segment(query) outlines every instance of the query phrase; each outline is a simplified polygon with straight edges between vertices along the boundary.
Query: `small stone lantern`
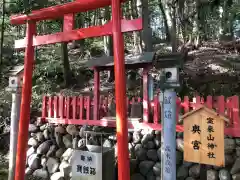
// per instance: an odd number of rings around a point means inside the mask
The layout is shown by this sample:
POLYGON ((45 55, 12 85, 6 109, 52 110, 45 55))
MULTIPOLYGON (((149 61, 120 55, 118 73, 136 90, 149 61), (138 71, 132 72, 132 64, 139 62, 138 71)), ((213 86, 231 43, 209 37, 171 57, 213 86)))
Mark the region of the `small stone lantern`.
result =
POLYGON ((10 142, 10 148, 9 167, 9 173, 8 180, 14 180, 15 174, 16 157, 17 151, 18 128, 19 122, 20 111, 21 97, 21 91, 23 80, 23 74, 24 66, 15 66, 14 68, 10 70, 9 75, 9 85, 7 89, 8 91, 12 92, 12 102, 11 113, 10 142))
POLYGON ((9 75, 9 83, 8 90, 13 91, 18 91, 19 93, 19 89, 20 91, 22 86, 23 80, 23 71, 24 69, 23 68, 25 67, 21 66, 15 66, 14 68, 10 70, 9 75))

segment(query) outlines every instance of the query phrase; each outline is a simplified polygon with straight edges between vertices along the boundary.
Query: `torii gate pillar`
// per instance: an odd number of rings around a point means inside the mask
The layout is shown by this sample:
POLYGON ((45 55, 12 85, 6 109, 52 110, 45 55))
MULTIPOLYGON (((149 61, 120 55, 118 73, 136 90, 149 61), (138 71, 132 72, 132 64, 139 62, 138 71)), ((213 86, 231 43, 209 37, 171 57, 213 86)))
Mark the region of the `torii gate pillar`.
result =
POLYGON ((31 102, 32 86, 32 77, 33 69, 34 57, 33 36, 35 35, 36 31, 36 23, 28 20, 27 25, 26 37, 27 41, 27 46, 25 51, 24 66, 23 84, 22 91, 22 96, 20 112, 19 128, 18 137, 17 152, 16 161, 15 180, 24 180, 25 178, 26 155, 26 151, 28 139, 28 132, 30 117, 30 106, 31 102))
POLYGON ((128 144, 128 134, 126 106, 126 86, 125 69, 124 50, 124 46, 123 35, 121 31, 121 7, 120 0, 112 0, 112 8, 113 36, 114 59, 115 86, 116 106, 116 115, 117 141, 118 163, 118 180, 130 180, 130 170, 128 144))
POLYGON ((124 0, 77 0, 77 1, 35 11, 27 15, 17 15, 11 17, 11 24, 23 24, 27 23, 27 32, 26 39, 20 40, 17 46, 18 48, 25 47, 24 71, 21 108, 19 126, 17 153, 15 180, 25 180, 26 151, 28 138, 28 129, 30 117, 30 109, 32 89, 32 78, 34 58, 34 46, 59 42, 66 42, 73 40, 106 35, 113 35, 114 60, 115 78, 116 111, 117 142, 118 152, 118 180, 130 180, 128 144, 128 129, 127 124, 126 101, 126 87, 124 53, 123 28, 127 31, 133 29, 138 29, 138 26, 121 27, 121 2, 124 0), (66 33, 58 33, 54 35, 39 36, 33 37, 36 33, 36 22, 41 20, 52 19, 62 17, 67 14, 72 14, 107 6, 112 4, 112 31, 105 28, 105 33, 101 32, 102 28, 95 28, 90 32, 85 30, 85 37, 83 33, 78 33, 78 31, 70 31, 66 33))

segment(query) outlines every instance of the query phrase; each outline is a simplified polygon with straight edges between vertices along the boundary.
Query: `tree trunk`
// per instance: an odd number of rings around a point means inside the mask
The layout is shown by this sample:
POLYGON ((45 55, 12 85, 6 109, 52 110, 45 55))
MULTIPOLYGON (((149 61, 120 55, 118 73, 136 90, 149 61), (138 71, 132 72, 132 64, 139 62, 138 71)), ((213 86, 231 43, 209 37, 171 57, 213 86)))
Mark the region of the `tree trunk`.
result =
POLYGON ((197 0, 196 8, 197 10, 197 26, 198 38, 200 42, 203 40, 207 40, 207 32, 205 32, 205 27, 207 26, 206 19, 206 13, 205 4, 201 3, 201 0, 197 0))
MULTIPOLYGON (((141 5, 141 1, 139 0, 131 0, 130 3, 131 3, 130 7, 131 5, 131 13, 132 19, 138 18, 139 14, 141 14, 141 10, 139 13, 140 8, 139 8, 141 5)), ((136 31, 134 31, 133 34, 133 39, 134 49, 134 53, 136 53, 137 54, 142 52, 142 48, 140 44, 141 44, 141 40, 140 33, 136 31)))
POLYGON ((4 27, 5 19, 5 0, 3 0, 2 9, 2 17, 1 32, 1 48, 0 46, 1 50, 0 48, 1 51, 0 54, 1 52, 0 57, 0 66, 2 66, 3 60, 3 45, 4 37, 5 25, 4 27))
MULTIPOLYGON (((104 9, 105 10, 101 12, 101 17, 104 17, 101 19, 101 23, 102 25, 106 23, 110 20, 110 12, 109 7, 105 7, 104 9)), ((109 36, 105 36, 103 37, 104 47, 104 51, 106 55, 110 55, 109 54, 108 50, 109 52, 108 44, 109 40, 109 36)))
POLYGON ((223 11, 222 24, 222 28, 223 30, 222 35, 226 35, 230 37, 231 36, 233 35, 232 29, 233 21, 230 11, 231 6, 233 5, 233 1, 231 0, 225 0, 223 3, 223 11))
MULTIPOLYGON (((70 67, 69 59, 68 54, 68 46, 67 48, 68 43, 63 42, 62 44, 61 42, 61 51, 62 57, 61 55, 63 66, 63 71, 64 79, 64 83, 66 88, 72 85, 72 73, 70 67)), ((62 24, 62 30, 63 28, 63 22, 62 24)))
MULTIPOLYGON (((76 16, 76 20, 74 24, 75 24, 75 28, 79 29, 80 28, 84 28, 84 18, 83 13, 81 13, 76 16)), ((79 40, 73 41, 73 47, 71 48, 79 48, 83 51, 84 51, 85 39, 83 39, 79 40)))
MULTIPOLYGON (((136 4, 137 8, 136 7, 137 13, 137 18, 142 16, 142 1, 144 0, 136 0, 136 4)), ((142 37, 142 33, 141 32, 137 32, 138 37, 137 41, 138 39, 138 45, 139 53, 142 53, 143 52, 143 48, 142 41, 143 43, 142 37)))
MULTIPOLYGON (((105 54, 109 56, 113 56, 113 41, 112 36, 104 36, 104 46, 105 54)), ((109 7, 106 7, 104 13, 103 17, 104 16, 102 19, 104 20, 102 20, 103 24, 107 22, 111 19, 111 16, 109 7)), ((115 77, 114 74, 114 70, 110 70, 112 71, 108 71, 108 82, 113 82, 115 77)))
POLYGON ((167 42, 170 42, 171 38, 171 34, 169 30, 168 20, 167 17, 164 6, 163 5, 161 0, 159 0, 159 4, 158 2, 160 10, 162 14, 164 25, 165 29, 166 37, 167 42))
MULTIPOLYGON (((108 52, 109 54, 107 55, 112 56, 113 56, 113 40, 112 36, 107 37, 109 38, 108 41, 109 39, 108 44, 108 52)), ((115 70, 112 70, 108 72, 108 82, 113 82, 115 78, 114 71, 115 70)))
POLYGON ((71 83, 72 79, 72 75, 69 62, 68 53, 67 43, 61 43, 61 51, 62 55, 63 69, 64 79, 65 87, 67 87, 71 86, 72 82, 71 83))
POLYGON ((153 50, 152 41, 152 29, 150 28, 149 13, 150 15, 149 11, 149 7, 148 0, 142 0, 142 10, 143 26, 143 30, 142 37, 144 44, 145 45, 144 50, 149 52, 153 50))
POLYGON ((181 0, 179 1, 178 2, 178 14, 180 22, 180 26, 178 26, 178 30, 179 34, 181 31, 182 35, 182 36, 184 43, 187 41, 188 30, 186 21, 185 16, 185 0, 181 0))
POLYGON ((176 9, 175 5, 173 5, 172 10, 172 23, 171 36, 172 52, 177 52, 177 29, 176 25, 177 27, 176 22, 176 9))

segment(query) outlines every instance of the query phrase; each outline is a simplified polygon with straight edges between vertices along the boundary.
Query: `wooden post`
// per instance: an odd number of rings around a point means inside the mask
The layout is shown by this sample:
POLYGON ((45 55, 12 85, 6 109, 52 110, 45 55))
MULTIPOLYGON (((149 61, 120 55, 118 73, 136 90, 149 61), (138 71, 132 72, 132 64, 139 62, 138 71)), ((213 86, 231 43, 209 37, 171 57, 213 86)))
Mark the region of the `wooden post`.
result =
POLYGON ((149 91, 148 87, 149 85, 148 78, 148 72, 149 68, 144 68, 143 71, 143 121, 146 123, 150 122, 149 121, 149 92, 148 89, 149 91))
POLYGON ((48 100, 47 96, 43 96, 42 109, 42 119, 44 122, 47 116, 47 98, 48 100))
MULTIPOLYGON (((152 41, 151 42, 152 37, 152 33, 151 29, 149 25, 149 13, 148 0, 143 0, 142 3, 142 8, 143 26, 143 39, 145 46, 145 51, 149 52, 153 50, 152 41)), ((149 90, 150 86, 152 89, 152 84, 149 83, 149 79, 151 78, 152 79, 151 75, 148 74, 150 67, 146 67, 148 68, 144 68, 143 73, 143 108, 144 112, 143 117, 143 121, 147 123, 149 122, 149 105, 150 107, 149 100, 149 90)), ((150 97, 151 102, 153 100, 152 98, 154 97, 150 97)))
POLYGON ((232 97, 233 101, 233 116, 234 128, 240 128, 239 115, 239 97, 238 96, 234 96, 232 97))
POLYGON ((100 101, 99 102, 100 98, 100 77, 99 73, 100 74, 98 69, 96 68, 94 68, 94 114, 93 119, 95 120, 99 120, 99 103, 100 101))
POLYGON ((70 14, 68 14, 64 15, 63 27, 63 31, 70 31, 74 29, 74 14, 72 13, 70 14))

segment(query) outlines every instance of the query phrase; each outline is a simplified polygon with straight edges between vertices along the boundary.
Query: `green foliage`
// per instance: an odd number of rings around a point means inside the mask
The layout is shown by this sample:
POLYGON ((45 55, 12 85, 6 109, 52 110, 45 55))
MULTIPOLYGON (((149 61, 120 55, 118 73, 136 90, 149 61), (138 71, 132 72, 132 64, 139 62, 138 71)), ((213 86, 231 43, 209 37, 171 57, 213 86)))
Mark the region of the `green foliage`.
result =
MULTIPOLYGON (((198 35, 205 36, 207 40, 217 39, 220 34, 220 29, 226 24, 231 31, 230 24, 235 20, 240 19, 240 8, 239 1, 235 0, 233 4, 229 4, 225 7, 224 0, 218 1, 210 1, 202 6, 203 8, 197 9, 197 1, 191 0, 183 0, 176 4, 177 14, 175 18, 177 19, 177 35, 180 41, 183 36, 183 32, 186 31, 186 36, 196 38, 198 35), (227 12, 223 18, 219 10, 221 6, 224 12, 227 12), (183 16, 184 22, 179 22, 180 16, 183 16), (202 30, 197 28, 202 27, 202 30)), ((58 94, 64 88, 64 73, 62 59, 61 45, 57 44, 36 48, 36 58, 33 77, 32 107, 37 109, 41 108, 42 94, 58 94)), ((7 71, 13 66, 20 63, 23 64, 24 52, 18 52, 14 50, 14 40, 25 37, 25 25, 16 27, 11 25, 9 21, 10 15, 20 13, 27 13, 34 10, 62 3, 64 1, 36 0, 6 0, 6 13, 4 25, 4 58, 1 67, 2 76, 0 88, 4 89, 8 83, 7 71)), ((73 49, 69 48, 69 57, 72 76, 74 83, 73 87, 66 90, 66 93, 71 93, 77 85, 83 87, 93 76, 93 72, 84 66, 85 61, 94 56, 101 56, 104 52, 104 45, 103 38, 91 38, 80 42, 77 49, 73 49)), ((160 11, 159 3, 162 2, 167 15, 171 15, 171 9, 169 4, 176 1, 169 1, 149 0, 150 4, 149 6, 151 23, 154 39, 158 40, 162 40, 166 39, 166 29, 164 22, 163 12, 160 11)), ((76 27, 78 28, 91 26, 100 24, 106 13, 104 7, 98 10, 81 13, 76 14, 76 27)), ((38 22, 37 27, 38 34, 47 34, 60 32, 62 27, 62 19, 46 21, 38 22)), ((128 19, 133 18, 133 12, 137 13, 136 7, 131 7, 131 3, 124 3, 123 8, 123 15, 128 19)), ((133 32, 124 34, 125 46, 128 50, 133 50, 135 45, 133 32)), ((12 97, 4 90, 0 92, 0 104, 3 103, 9 106, 12 97)), ((193 92, 195 90, 187 83, 183 88, 182 95, 193 92)), ((233 25, 233 29, 239 27, 239 21, 237 21, 233 25)), ((171 31, 171 20, 168 16, 167 22, 171 31)), ((213 87, 208 85, 209 92, 213 87)), ((164 52, 168 51, 166 48, 164 52)))

